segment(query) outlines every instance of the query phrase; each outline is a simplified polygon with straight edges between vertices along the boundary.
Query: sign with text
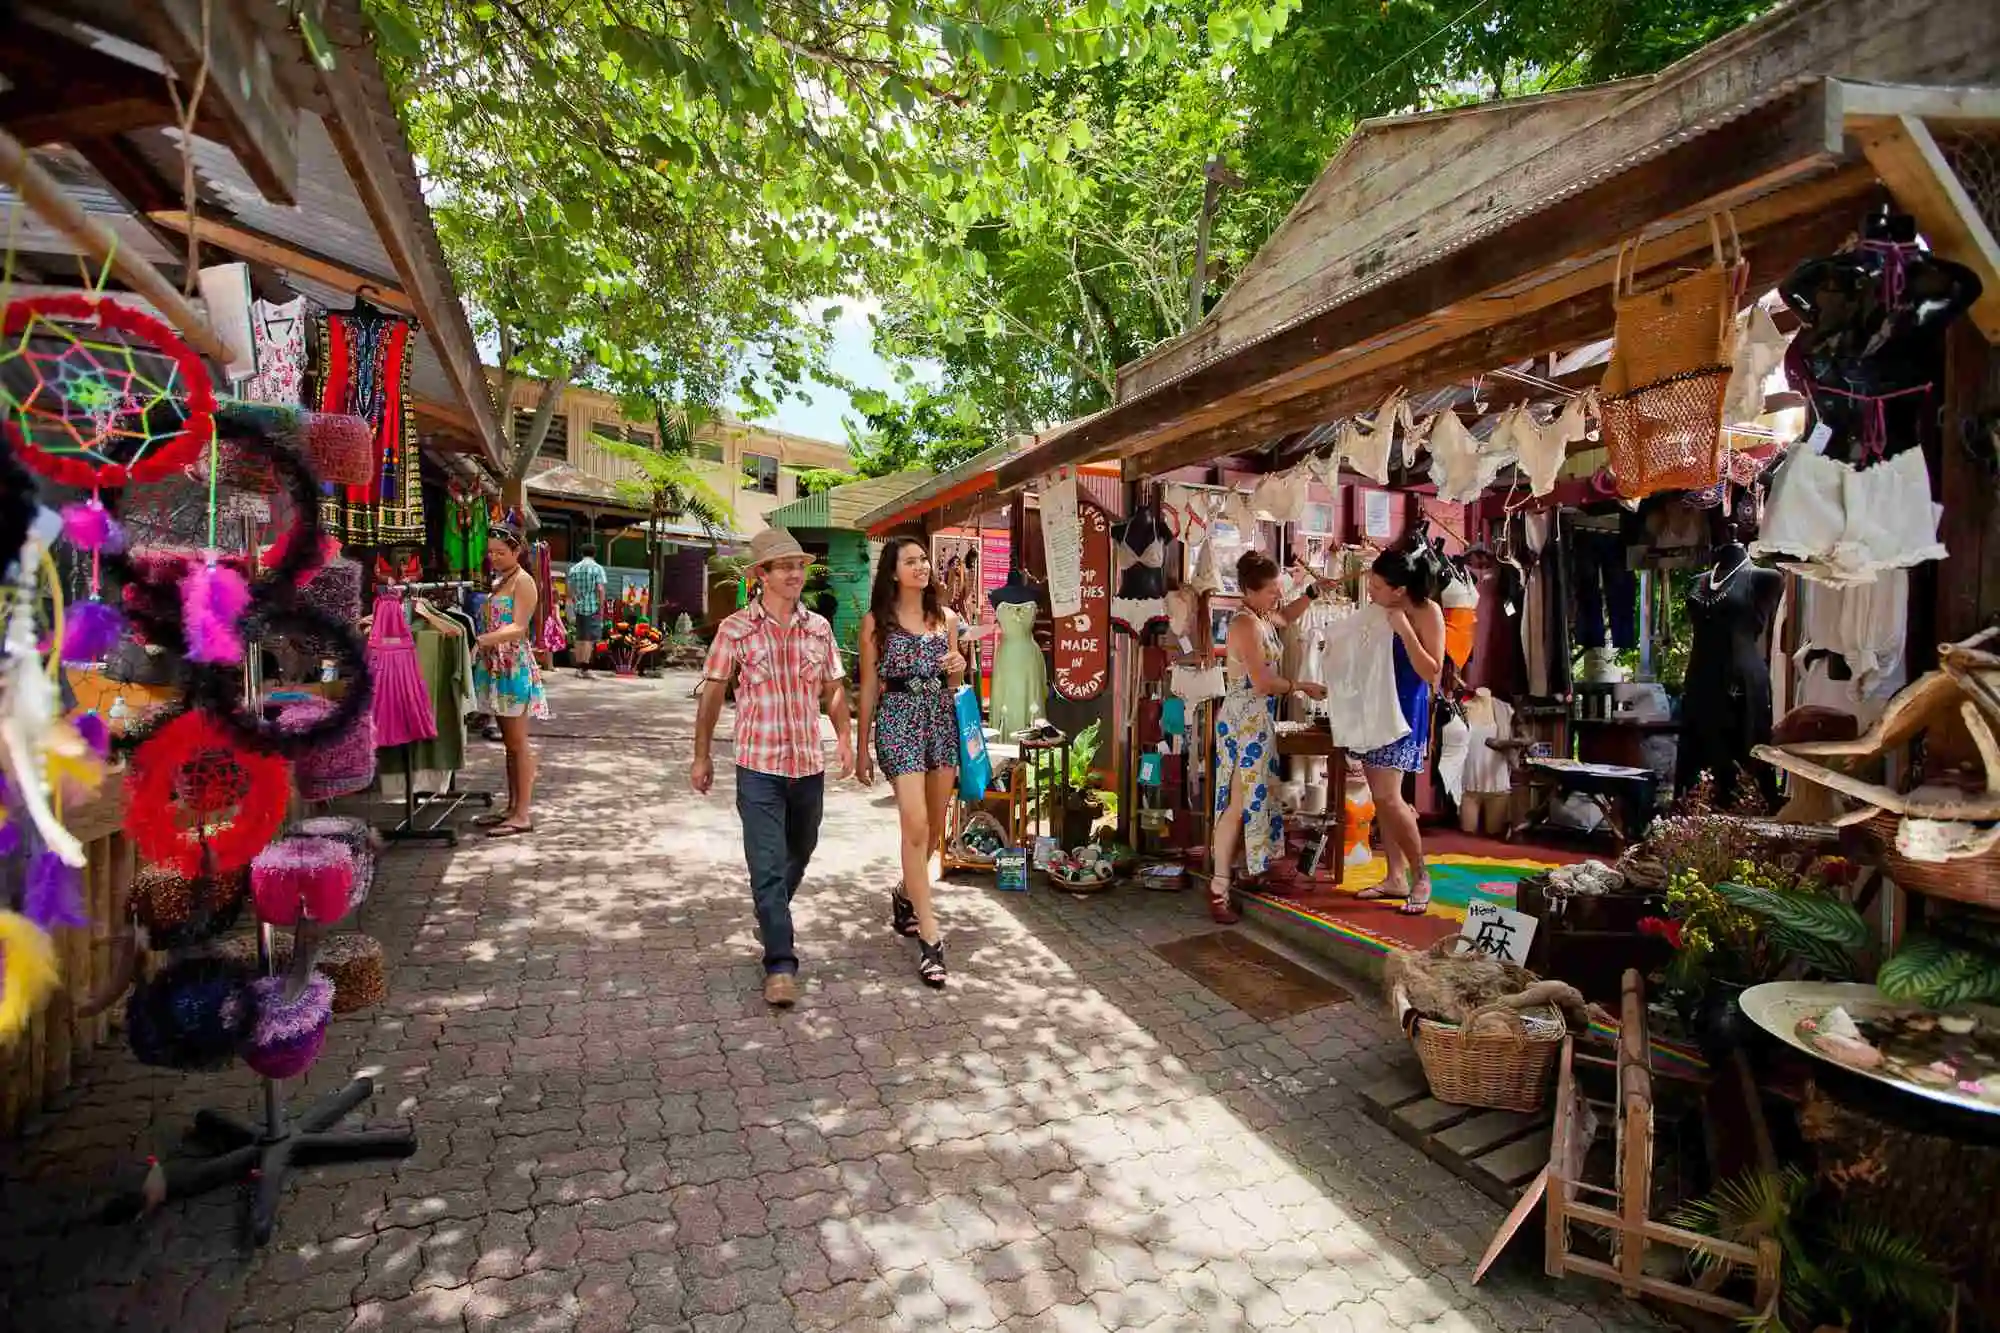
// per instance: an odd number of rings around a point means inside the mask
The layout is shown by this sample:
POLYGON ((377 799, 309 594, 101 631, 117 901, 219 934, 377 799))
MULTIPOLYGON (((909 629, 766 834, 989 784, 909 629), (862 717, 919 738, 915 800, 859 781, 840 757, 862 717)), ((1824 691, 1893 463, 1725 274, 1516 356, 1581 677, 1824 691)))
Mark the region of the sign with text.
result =
POLYGON ((1081 610, 1080 565, 1081 533, 1077 481, 1070 473, 1043 490, 1040 499, 1041 528, 1045 549, 1046 584, 1052 618, 1057 622, 1077 615, 1081 610))
POLYGON ((1485 899, 1473 898, 1468 903, 1466 918, 1459 933, 1470 944, 1469 953, 1486 955, 1508 962, 1524 966, 1538 923, 1535 917, 1502 907, 1485 899))
POLYGON ((1101 508, 1080 498, 1077 508, 1081 542, 1079 584, 1079 611, 1074 615, 1052 618, 1053 636, 1054 692, 1073 703, 1093 699, 1101 693, 1108 677, 1110 580, 1112 567, 1112 545, 1109 519, 1101 508))

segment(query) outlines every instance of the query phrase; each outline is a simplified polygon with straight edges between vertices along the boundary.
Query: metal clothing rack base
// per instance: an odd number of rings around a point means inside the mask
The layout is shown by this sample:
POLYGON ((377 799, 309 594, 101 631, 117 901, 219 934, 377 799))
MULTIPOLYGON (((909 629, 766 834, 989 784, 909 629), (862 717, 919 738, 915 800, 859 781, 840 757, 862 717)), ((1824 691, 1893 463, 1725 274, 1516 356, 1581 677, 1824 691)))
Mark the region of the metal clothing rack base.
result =
POLYGON ((450 789, 443 792, 420 792, 415 791, 412 746, 401 746, 404 783, 404 817, 396 826, 378 831, 391 844, 409 842, 437 842, 449 847, 457 847, 458 831, 444 825, 466 801, 477 801, 490 810, 494 804, 494 794, 489 791, 460 791, 456 789, 456 774, 452 776, 450 789), (443 803, 434 820, 427 824, 418 824, 418 816, 443 803))
MULTIPOLYGON (((219 1147, 217 1155, 178 1162, 164 1167, 165 1192, 155 1203, 198 1195, 239 1182, 252 1185, 248 1232, 255 1247, 267 1243, 274 1231, 278 1206, 286 1181, 295 1169, 312 1164, 409 1157, 418 1149, 415 1131, 409 1128, 342 1131, 333 1129, 374 1092, 373 1080, 359 1076, 338 1092, 316 1100, 295 1119, 288 1118, 279 1097, 277 1080, 262 1078, 264 1110, 261 1126, 225 1112, 206 1108, 195 1113, 191 1136, 219 1147)), ((103 1210, 100 1219, 108 1223, 131 1221, 148 1210, 144 1189, 120 1193, 103 1210)), ((260 971, 271 976, 271 926, 259 925, 260 971)))

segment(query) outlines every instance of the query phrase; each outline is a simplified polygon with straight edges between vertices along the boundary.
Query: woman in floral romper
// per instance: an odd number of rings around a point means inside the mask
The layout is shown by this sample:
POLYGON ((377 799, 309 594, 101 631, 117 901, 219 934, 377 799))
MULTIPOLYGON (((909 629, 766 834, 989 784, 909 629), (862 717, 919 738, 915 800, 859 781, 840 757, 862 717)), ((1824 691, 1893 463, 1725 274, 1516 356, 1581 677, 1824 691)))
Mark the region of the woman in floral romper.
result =
POLYGON ((892 928, 900 935, 919 938, 919 976, 928 986, 943 987, 947 977, 940 931, 934 913, 929 862, 945 824, 946 809, 956 780, 958 748, 954 693, 964 679, 967 662, 956 646, 960 630, 956 614, 942 605, 923 542, 897 537, 885 544, 872 589, 871 610, 861 625, 860 701, 856 777, 865 785, 874 777, 867 742, 872 721, 876 756, 896 795, 901 831, 902 882, 892 893, 892 928))
POLYGON ((1243 606, 1229 624, 1224 661, 1230 684, 1218 708, 1216 727, 1217 763, 1216 817, 1211 840, 1210 912, 1218 924, 1232 924, 1241 918, 1231 903, 1231 874, 1240 837, 1246 875, 1258 876, 1285 847, 1276 788, 1279 780, 1276 726, 1279 699, 1294 692, 1322 700, 1327 692, 1322 684, 1287 679, 1276 672, 1281 653, 1277 627, 1299 614, 1320 592, 1311 581, 1305 594, 1281 609, 1278 566, 1271 558, 1253 550, 1238 559, 1238 578, 1243 606))

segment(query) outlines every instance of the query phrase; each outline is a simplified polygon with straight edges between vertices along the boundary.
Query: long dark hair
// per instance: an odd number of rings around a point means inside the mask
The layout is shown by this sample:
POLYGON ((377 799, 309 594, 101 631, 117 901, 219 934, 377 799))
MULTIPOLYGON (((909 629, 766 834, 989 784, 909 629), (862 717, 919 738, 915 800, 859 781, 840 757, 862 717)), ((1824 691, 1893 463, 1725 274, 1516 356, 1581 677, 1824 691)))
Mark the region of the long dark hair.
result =
MULTIPOLYGON (((884 545, 871 589, 870 611, 874 619, 874 635, 878 656, 885 654, 890 628, 897 623, 897 604, 898 600, 897 569, 903 549, 912 545, 923 551, 923 541, 912 537, 891 537, 884 545)), ((922 595, 922 605, 925 625, 942 627, 946 623, 936 579, 926 582, 922 595)))

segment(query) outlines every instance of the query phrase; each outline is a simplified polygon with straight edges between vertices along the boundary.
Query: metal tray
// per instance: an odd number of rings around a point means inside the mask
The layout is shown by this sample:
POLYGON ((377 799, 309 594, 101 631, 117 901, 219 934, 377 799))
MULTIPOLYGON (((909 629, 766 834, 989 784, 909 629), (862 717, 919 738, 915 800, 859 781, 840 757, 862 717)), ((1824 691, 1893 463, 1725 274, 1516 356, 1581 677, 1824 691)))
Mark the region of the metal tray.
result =
MULTIPOLYGON (((1807 1018, 1817 1018, 1838 1005, 1857 1019, 1925 1012, 1923 1005, 1886 999, 1874 985, 1858 983, 1772 982, 1747 989, 1739 1000, 1744 1015, 1767 1032, 1814 1059, 1855 1076, 1872 1080, 1924 1099, 1991 1116, 2000 1116, 2000 1104, 1954 1088, 1943 1088, 1915 1083, 1885 1072, 1859 1068, 1831 1058, 1796 1035, 1797 1023, 1807 1018)), ((1986 1005, 1966 1005, 1962 1010, 1975 1014, 1984 1029, 2000 1033, 2000 1010, 1986 1005)))

